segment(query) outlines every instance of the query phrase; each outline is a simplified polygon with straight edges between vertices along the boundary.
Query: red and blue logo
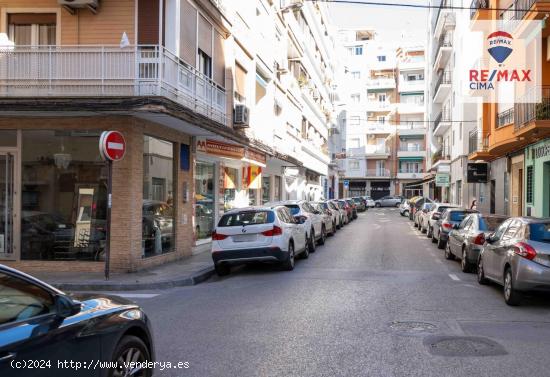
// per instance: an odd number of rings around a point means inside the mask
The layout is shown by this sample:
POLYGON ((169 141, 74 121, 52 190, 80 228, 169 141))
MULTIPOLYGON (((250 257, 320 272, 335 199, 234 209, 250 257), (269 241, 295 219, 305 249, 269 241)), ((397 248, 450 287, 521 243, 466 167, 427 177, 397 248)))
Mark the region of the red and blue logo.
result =
POLYGON ((488 51, 491 56, 501 65, 510 55, 513 51, 513 45, 512 47, 513 37, 509 33, 502 31, 497 31, 492 33, 487 37, 488 45, 488 51))

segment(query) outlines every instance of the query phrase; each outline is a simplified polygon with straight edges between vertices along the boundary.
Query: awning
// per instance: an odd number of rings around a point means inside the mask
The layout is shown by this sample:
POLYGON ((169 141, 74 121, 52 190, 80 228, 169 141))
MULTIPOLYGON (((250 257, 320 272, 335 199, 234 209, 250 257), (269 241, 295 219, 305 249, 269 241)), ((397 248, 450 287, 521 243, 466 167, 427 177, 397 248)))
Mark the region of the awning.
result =
POLYGON ((422 157, 399 157, 398 156, 399 160, 412 161, 421 161, 425 159, 422 157))
POLYGON ((430 176, 426 176, 424 179, 417 181, 408 183, 404 185, 404 187, 405 189, 419 187, 425 184, 435 180, 435 176, 433 175, 428 175, 430 176))

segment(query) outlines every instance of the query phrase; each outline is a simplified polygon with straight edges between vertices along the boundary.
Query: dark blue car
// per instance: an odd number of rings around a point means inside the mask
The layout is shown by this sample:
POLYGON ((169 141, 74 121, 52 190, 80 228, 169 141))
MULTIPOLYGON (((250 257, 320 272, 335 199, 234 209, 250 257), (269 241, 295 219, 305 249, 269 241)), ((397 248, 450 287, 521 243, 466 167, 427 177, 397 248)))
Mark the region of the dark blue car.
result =
POLYGON ((146 315, 136 304, 118 297, 110 296, 86 295, 71 297, 43 282, 14 269, 0 265, 0 376, 88 376, 107 377, 124 376, 151 377, 153 370, 144 362, 154 362, 154 355, 150 323, 146 315), (122 364, 129 359, 133 364, 122 364))

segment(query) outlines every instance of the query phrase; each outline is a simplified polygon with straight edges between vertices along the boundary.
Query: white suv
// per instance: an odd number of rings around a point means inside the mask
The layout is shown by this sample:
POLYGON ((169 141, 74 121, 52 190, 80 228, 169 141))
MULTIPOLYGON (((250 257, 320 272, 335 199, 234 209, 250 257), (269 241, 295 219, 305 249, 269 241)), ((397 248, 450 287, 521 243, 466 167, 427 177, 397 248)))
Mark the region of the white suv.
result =
POLYGON ((212 256, 217 274, 221 276, 229 274, 231 265, 245 264, 249 262, 272 262, 280 263, 287 270, 293 270, 296 256, 300 254, 306 259, 309 255, 306 233, 305 218, 301 217, 293 217, 288 209, 282 205, 272 207, 251 207, 231 210, 223 215, 212 235, 212 256))

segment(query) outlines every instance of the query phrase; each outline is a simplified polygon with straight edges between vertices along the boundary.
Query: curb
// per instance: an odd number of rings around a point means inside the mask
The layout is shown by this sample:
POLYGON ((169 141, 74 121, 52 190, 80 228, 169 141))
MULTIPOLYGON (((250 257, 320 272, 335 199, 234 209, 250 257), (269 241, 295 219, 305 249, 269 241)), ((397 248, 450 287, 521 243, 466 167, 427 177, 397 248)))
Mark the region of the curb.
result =
POLYGON ((148 282, 140 283, 139 281, 134 283, 101 282, 85 283, 49 283, 53 286, 61 290, 70 291, 128 291, 147 290, 164 289, 176 287, 191 286, 201 283, 209 279, 214 273, 214 265, 203 269, 191 275, 171 280, 166 280, 154 282, 148 282))

